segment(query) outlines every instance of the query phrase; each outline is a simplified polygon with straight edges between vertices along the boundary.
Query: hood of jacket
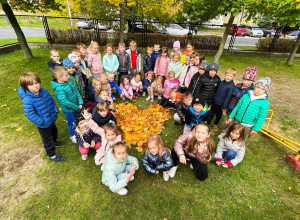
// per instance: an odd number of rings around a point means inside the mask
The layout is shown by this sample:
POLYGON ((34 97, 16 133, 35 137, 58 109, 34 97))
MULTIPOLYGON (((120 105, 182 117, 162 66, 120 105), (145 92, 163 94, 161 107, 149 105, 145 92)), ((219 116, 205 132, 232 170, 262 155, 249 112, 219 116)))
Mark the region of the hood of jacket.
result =
MULTIPOLYGON (((203 109, 201 111, 197 117, 199 117, 203 115, 209 111, 208 108, 208 106, 206 102, 205 105, 203 109)), ((190 106, 189 108, 191 112, 195 115, 196 115, 196 113, 193 107, 194 106, 190 106)))

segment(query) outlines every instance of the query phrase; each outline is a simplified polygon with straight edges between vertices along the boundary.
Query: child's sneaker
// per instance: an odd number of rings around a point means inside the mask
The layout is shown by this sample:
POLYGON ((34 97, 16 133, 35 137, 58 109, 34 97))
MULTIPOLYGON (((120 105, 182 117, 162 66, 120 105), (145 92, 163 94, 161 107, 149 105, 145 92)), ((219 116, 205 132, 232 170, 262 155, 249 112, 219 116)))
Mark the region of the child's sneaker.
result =
POLYGON ((63 156, 57 155, 53 155, 55 156, 50 157, 51 160, 57 162, 63 162, 67 159, 63 156))
POLYGON ((146 101, 149 101, 151 98, 149 95, 146 99, 146 101))
POLYGON ((190 168, 193 169, 193 166, 191 162, 190 164, 190 168))
POLYGON ((146 92, 142 92, 144 93, 141 95, 146 96, 146 92))
POLYGON ((105 170, 104 169, 104 164, 102 164, 101 167, 101 171, 105 170))
POLYGON ((217 125, 213 125, 213 131, 218 131, 218 126, 217 125))
POLYGON ((158 100, 159 100, 163 97, 160 96, 158 96, 158 100))
POLYGON ((75 144, 77 144, 76 138, 75 135, 74 135, 70 137, 71 141, 75 144))
POLYGON ((174 125, 178 125, 180 124, 176 121, 175 120, 174 125))
POLYGON ((223 158, 221 161, 221 165, 227 164, 226 163, 226 162, 223 158))
POLYGON ((136 97, 134 93, 132 97, 134 100, 136 97))
POLYGON ((170 169, 169 173, 170 171, 169 175, 172 179, 175 175, 178 167, 179 166, 174 166, 170 169))
POLYGON ((64 143, 60 141, 55 141, 54 144, 55 147, 60 147, 64 145, 64 143))
POLYGON ((137 97, 138 97, 142 94, 139 93, 137 93, 137 97))
POLYGON ((133 181, 134 180, 134 176, 132 176, 129 181, 133 181))
POLYGON ((88 156, 88 154, 84 154, 86 155, 82 155, 82 160, 87 160, 88 156))
POLYGON ((164 181, 168 181, 170 176, 170 175, 169 171, 163 171, 163 177, 164 181))
POLYGON ((116 192, 120 195, 126 195, 128 191, 126 188, 123 188, 118 191, 116 192))

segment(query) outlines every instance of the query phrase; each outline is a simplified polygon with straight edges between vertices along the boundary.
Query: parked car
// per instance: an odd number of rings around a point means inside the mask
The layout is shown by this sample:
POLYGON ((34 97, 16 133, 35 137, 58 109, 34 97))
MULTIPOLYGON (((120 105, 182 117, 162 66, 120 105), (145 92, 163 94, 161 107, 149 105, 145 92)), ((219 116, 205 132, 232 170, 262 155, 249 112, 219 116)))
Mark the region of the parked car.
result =
POLYGON ((151 33, 158 33, 167 34, 167 31, 163 29, 163 28, 158 25, 156 25, 153 23, 147 23, 147 27, 148 28, 144 29, 142 22, 136 22, 133 26, 131 30, 131 33, 144 33, 142 32, 151 33))
POLYGON ((261 37, 263 36, 263 32, 261 28, 258 26, 246 26, 247 35, 253 37, 261 37))
POLYGON ((169 27, 166 28, 166 29, 168 33, 168 34, 173 35, 187 35, 189 31, 188 29, 184 29, 184 28, 177 24, 170 24, 169 27))
MULTIPOLYGON (((263 37, 274 37, 277 30, 278 29, 273 28, 269 29, 271 28, 264 28, 262 29, 263 31, 263 37)), ((282 33, 280 30, 279 34, 279 38, 282 34, 282 33)))
POLYGON ((295 31, 289 34, 285 35, 285 39, 297 39, 299 35, 300 32, 299 31, 295 31))
POLYGON ((237 26, 239 27, 235 26, 232 26, 229 32, 229 34, 233 34, 233 32, 234 28, 238 29, 236 31, 236 35, 238 35, 245 36, 247 33, 246 27, 244 26, 237 26))
POLYGON ((80 29, 86 28, 89 29, 93 28, 93 20, 82 18, 84 19, 77 19, 76 24, 77 28, 80 29))
MULTIPOLYGON (((110 25, 108 24, 104 24, 104 25, 100 23, 98 23, 98 29, 100 30, 104 30, 108 31, 106 30, 111 29, 110 25)), ((96 30, 96 25, 97 27, 96 23, 94 27, 96 30)))

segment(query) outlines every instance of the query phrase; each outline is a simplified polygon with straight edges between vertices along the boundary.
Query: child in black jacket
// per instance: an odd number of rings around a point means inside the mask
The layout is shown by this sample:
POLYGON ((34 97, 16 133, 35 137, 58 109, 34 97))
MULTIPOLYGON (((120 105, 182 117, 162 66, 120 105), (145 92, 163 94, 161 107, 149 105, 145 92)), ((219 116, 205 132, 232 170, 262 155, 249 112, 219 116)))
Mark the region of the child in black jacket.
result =
POLYGON ((183 96, 183 100, 180 101, 177 105, 177 113, 174 114, 174 120, 175 120, 174 124, 176 125, 183 124, 181 123, 185 122, 185 116, 187 109, 191 106, 192 100, 193 98, 191 93, 190 92, 186 92, 181 96, 183 96))

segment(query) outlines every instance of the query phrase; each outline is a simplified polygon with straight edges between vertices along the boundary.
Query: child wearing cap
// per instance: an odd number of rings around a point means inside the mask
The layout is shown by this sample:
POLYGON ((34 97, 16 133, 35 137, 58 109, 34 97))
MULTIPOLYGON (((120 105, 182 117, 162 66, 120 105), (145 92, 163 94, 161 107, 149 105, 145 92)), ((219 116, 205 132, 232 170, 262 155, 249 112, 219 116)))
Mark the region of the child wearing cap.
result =
POLYGON ((197 95, 193 97, 192 105, 190 107, 187 111, 185 117, 185 124, 183 133, 186 133, 191 131, 196 125, 201 123, 207 121, 208 124, 210 124, 211 117, 208 108, 208 106, 205 101, 203 97, 199 95, 197 95))
POLYGON ((191 82, 188 88, 188 91, 193 94, 198 93, 199 95, 200 91, 196 91, 199 90, 200 83, 200 79, 206 75, 207 75, 207 71, 209 63, 208 61, 204 60, 200 63, 200 64, 198 72, 192 77, 191 82))
POLYGON ((239 101, 237 105, 233 110, 229 116, 228 123, 231 123, 234 118, 238 122, 242 124, 245 128, 245 142, 250 134, 255 134, 259 132, 266 118, 269 106, 269 97, 267 93, 271 83, 271 79, 269 77, 265 77, 260 79, 256 84, 254 89, 247 92, 239 101))
POLYGON ((170 58, 172 61, 172 58, 175 53, 178 53, 180 56, 180 58, 182 54, 180 50, 180 41, 175 41, 173 44, 173 51, 171 53, 170 58))
POLYGON ((70 81, 75 88, 76 88, 82 98, 84 95, 84 94, 79 77, 76 73, 75 75, 75 68, 73 63, 71 59, 67 58, 63 60, 63 66, 67 69, 69 77, 69 83, 70 81))
POLYGON ((215 115, 217 117, 216 118, 214 122, 213 131, 218 131, 218 127, 217 127, 222 117, 223 112, 227 109, 234 87, 235 86, 233 80, 236 74, 236 70, 233 68, 229 68, 225 73, 225 78, 220 84, 220 85, 217 90, 212 106, 210 110, 211 115, 211 119, 213 119, 215 115))

